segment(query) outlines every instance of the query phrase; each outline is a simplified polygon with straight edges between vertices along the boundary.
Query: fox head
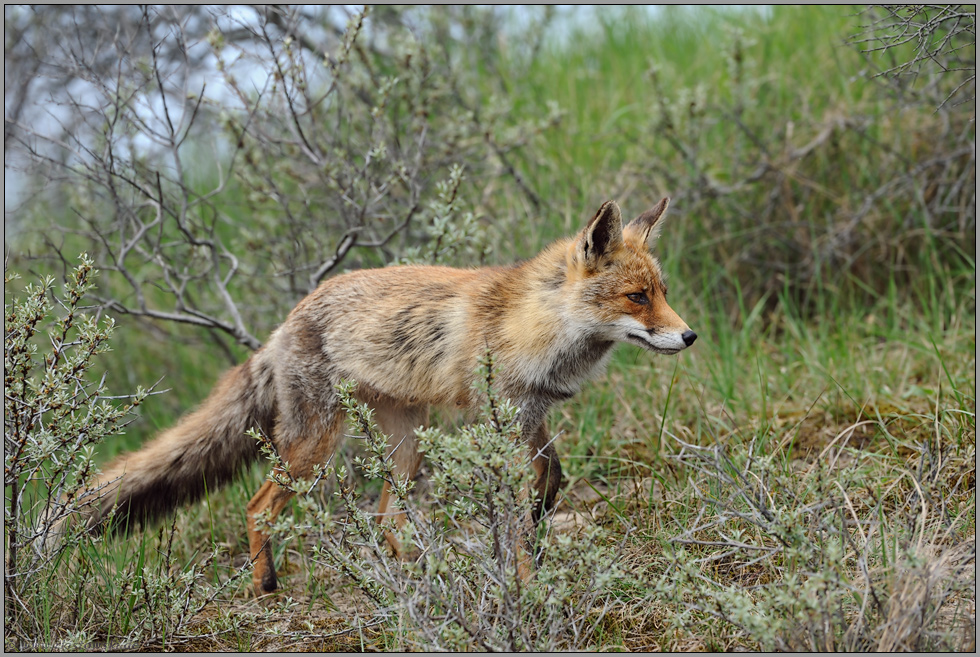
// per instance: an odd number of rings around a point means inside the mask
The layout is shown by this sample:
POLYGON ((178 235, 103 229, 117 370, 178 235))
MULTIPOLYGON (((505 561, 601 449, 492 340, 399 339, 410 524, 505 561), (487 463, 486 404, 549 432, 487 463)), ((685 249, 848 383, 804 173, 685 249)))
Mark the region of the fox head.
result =
POLYGON ((578 314, 586 311, 590 316, 590 324, 599 326, 598 335, 605 339, 630 343, 658 353, 674 354, 692 345, 698 337, 667 303, 667 288, 659 263, 650 253, 650 247, 659 235, 669 199, 664 197, 659 203, 623 227, 620 207, 613 201, 607 201, 568 247, 567 260, 569 277, 577 289, 578 314))

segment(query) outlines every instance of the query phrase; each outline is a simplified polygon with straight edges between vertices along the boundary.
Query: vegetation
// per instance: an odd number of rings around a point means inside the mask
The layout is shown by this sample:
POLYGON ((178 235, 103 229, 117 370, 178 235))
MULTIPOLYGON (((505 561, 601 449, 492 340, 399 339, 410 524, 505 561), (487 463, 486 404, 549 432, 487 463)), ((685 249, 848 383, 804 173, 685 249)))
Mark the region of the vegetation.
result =
MULTIPOLYGON (((292 649, 971 650, 975 647, 976 302, 975 9, 905 10, 775 6, 766 11, 701 8, 590 10, 589 19, 538 8, 515 15, 480 8, 376 9, 340 28, 331 14, 233 12, 181 23, 161 9, 135 14, 131 58, 117 58, 131 85, 105 85, 103 99, 132 99, 84 115, 98 129, 43 144, 39 129, 8 111, 6 167, 26 160, 47 191, 7 215, 7 270, 74 271, 78 252, 89 251, 53 319, 52 282, 27 290, 5 275, 5 642, 16 649, 288 650, 292 649), (609 197, 636 215, 665 194, 673 198, 658 253, 670 278, 670 303, 701 337, 693 348, 671 359, 619 345, 607 375, 555 411, 550 423, 567 476, 561 501, 539 536, 539 575, 525 586, 517 577, 510 541, 493 542, 493 529, 519 530, 523 500, 506 405, 468 425, 444 416, 424 437, 450 468, 427 463, 419 480, 395 487, 411 519, 404 542, 420 548, 419 564, 393 562, 368 515, 386 472, 369 414, 351 403, 354 439, 316 482, 284 482, 306 491, 278 521, 281 594, 258 602, 249 595, 244 506, 269 469, 257 469, 166 522, 121 539, 72 534, 55 553, 35 551, 35 539, 71 507, 54 504, 95 463, 137 446, 201 400, 224 368, 256 346, 315 281, 344 269, 408 260, 469 265, 525 258, 557 236, 572 234, 609 197), (223 97, 181 84, 193 62, 220 61, 206 79, 223 97), (162 377, 161 394, 137 394, 123 407, 104 391, 149 388, 162 377), (204 55, 164 62, 168 47, 204 55), (104 314, 118 322, 108 354, 104 314), (900 38, 909 25, 932 41, 900 38), (91 266, 102 270, 97 288, 87 287, 91 266), (247 66, 269 73, 252 87, 247 66), (125 416, 138 401, 140 420, 126 425, 125 416), (152 127, 152 147, 132 137, 152 127), (198 22, 208 31, 181 42, 198 22)), ((68 18, 98 26, 99 15, 80 9, 68 18)), ((5 10, 9 30, 28 29, 12 10, 5 10)), ((492 365, 482 376, 492 400, 492 365)), ((35 28, 57 20, 34 13, 35 28)))

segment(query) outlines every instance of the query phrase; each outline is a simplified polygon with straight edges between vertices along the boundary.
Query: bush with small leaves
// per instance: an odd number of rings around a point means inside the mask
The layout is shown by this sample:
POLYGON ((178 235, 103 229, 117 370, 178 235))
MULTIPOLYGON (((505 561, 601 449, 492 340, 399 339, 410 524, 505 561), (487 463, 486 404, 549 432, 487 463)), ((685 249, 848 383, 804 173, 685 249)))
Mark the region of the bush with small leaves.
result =
MULTIPOLYGON (((371 408, 355 399, 356 384, 347 382, 338 387, 352 429, 364 437, 367 456, 354 459, 357 466, 367 477, 388 480, 397 506, 408 520, 400 530, 389 520, 380 524, 362 506, 360 496, 342 465, 330 465, 319 471, 313 481, 300 482, 280 474, 276 480, 297 492, 305 521, 282 517, 268 528, 282 535, 317 534, 313 560, 341 573, 367 595, 377 620, 381 619, 396 647, 415 650, 477 650, 536 651, 591 648, 610 603, 608 591, 622 575, 600 529, 593 527, 578 535, 536 535, 530 519, 533 498, 528 450, 520 436, 519 409, 493 392, 493 359, 489 355, 481 361, 477 387, 484 400, 478 421, 450 432, 437 428, 419 429, 418 438, 430 468, 429 483, 431 500, 417 505, 408 496, 414 485, 392 470, 388 454, 388 438, 377 429, 371 408), (336 494, 342 501, 345 519, 332 518, 308 493, 329 474, 337 480, 336 494), (383 532, 391 530, 416 557, 400 562, 390 555, 383 532), (529 562, 536 549, 541 563, 526 582, 521 575, 521 561, 529 562), (340 533, 331 530, 342 524, 340 533)), ((260 438, 277 469, 288 469, 265 439, 260 438)))
MULTIPOLYGON (((85 377, 96 356, 109 350, 108 341, 114 327, 111 317, 100 321, 80 306, 85 294, 92 286, 95 273, 90 259, 83 254, 80 265, 71 273, 62 298, 53 298, 54 279, 46 276, 40 285, 28 285, 21 300, 5 301, 4 415, 5 479, 5 590, 19 596, 35 574, 62 553, 37 549, 51 539, 66 518, 78 511, 77 493, 94 467, 92 449, 106 437, 119 432, 148 393, 140 388, 127 404, 117 405, 106 393, 104 377, 95 384, 85 377), (64 314, 52 319, 56 302, 64 314)), ((5 271, 5 286, 18 277, 5 271)), ((17 605, 12 605, 10 613, 17 614, 17 605)))
MULTIPOLYGON (((160 539, 159 559, 147 558, 144 542, 117 573, 92 572, 119 565, 99 539, 83 531, 84 523, 72 521, 95 496, 79 496, 87 479, 96 472, 93 449, 106 438, 120 433, 150 392, 142 387, 128 397, 109 396, 105 376, 92 378, 96 357, 108 351, 114 323, 81 305, 97 273, 84 253, 58 296, 53 277, 27 286, 19 297, 5 301, 4 410, 5 493, 4 508, 4 598, 6 647, 19 650, 90 650, 96 646, 136 649, 169 636, 209 603, 221 586, 209 592, 200 580, 214 553, 190 569, 178 568, 172 550, 174 528, 160 539), (128 610, 125 614, 109 614, 100 621, 81 620, 87 607, 128 610), (107 574, 127 583, 121 587, 105 586, 99 579, 107 574), (64 602, 74 598, 74 613, 64 602), (107 644, 105 636, 117 637, 107 644)), ((11 283, 18 277, 5 268, 5 292, 14 297, 11 283)))

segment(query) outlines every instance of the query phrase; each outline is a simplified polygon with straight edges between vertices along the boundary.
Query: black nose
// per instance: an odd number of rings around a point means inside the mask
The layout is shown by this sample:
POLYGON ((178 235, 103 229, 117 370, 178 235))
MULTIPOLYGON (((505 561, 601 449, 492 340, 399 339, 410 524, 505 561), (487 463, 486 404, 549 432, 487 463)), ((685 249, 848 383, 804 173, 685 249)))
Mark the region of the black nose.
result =
POLYGON ((697 334, 691 330, 687 330, 681 335, 682 339, 687 346, 691 346, 695 342, 697 338, 697 334))

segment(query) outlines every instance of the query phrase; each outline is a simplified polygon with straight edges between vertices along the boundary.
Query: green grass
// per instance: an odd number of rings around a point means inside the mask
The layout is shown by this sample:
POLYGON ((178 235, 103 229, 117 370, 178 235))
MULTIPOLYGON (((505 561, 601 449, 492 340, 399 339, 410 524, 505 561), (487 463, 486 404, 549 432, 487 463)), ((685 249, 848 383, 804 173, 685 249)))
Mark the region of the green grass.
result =
MULTIPOLYGON (((541 133, 528 157, 518 155, 523 174, 547 203, 540 216, 528 217, 519 198, 487 200, 504 230, 517 229, 525 239, 501 241, 499 259, 526 257, 554 238, 575 232, 605 198, 619 198, 626 212, 639 213, 664 194, 679 195, 657 250, 670 277, 671 305, 700 336, 692 349, 670 359, 620 345, 605 377, 553 412, 551 420, 568 483, 559 512, 605 528, 611 547, 621 543, 625 576, 608 595, 610 611, 591 644, 598 648, 682 650, 873 648, 883 645, 886 613, 848 635, 862 599, 832 598, 847 619, 829 639, 817 630, 819 611, 797 609, 785 595, 829 572, 861 591, 863 562, 879 595, 925 613, 921 636, 896 633, 901 649, 964 649, 974 628, 971 558, 960 556, 927 592, 932 602, 899 596, 902 569, 913 574, 961 548, 975 534, 976 278, 973 248, 916 214, 913 191, 885 195, 839 253, 826 246, 857 206, 906 165, 905 154, 934 152, 927 136, 937 120, 930 108, 896 113, 873 83, 862 77, 858 53, 840 44, 859 29, 850 7, 772 7, 768 12, 670 8, 653 15, 635 8, 598 12, 599 20, 548 39, 531 62, 504 47, 493 83, 506 88, 514 116, 539 114, 553 101, 566 113, 558 127, 541 133), (864 127, 843 129, 801 162, 778 164, 778 174, 728 196, 699 195, 698 176, 705 172, 726 185, 750 173, 760 149, 752 140, 760 135, 774 163, 784 148, 800 148, 835 117, 862 117, 864 127), (780 541, 753 519, 731 520, 733 511, 748 512, 721 475, 744 471, 801 536, 799 545, 824 544, 823 556, 786 551, 755 559, 780 541), (722 447, 730 459, 711 474, 699 474, 681 444, 722 447), (698 151, 695 164, 685 161, 666 139, 668 130, 698 151), (837 517, 806 510, 822 499, 840 500, 837 517), (727 522, 690 535, 694 525, 725 517, 727 522), (797 611, 802 619, 793 632, 779 633, 797 611), (684 109, 701 97, 700 115, 685 115, 684 109), (751 616, 770 620, 770 630, 750 623, 751 616), (733 61, 736 40, 742 38, 741 63, 733 61), (678 539, 704 541, 679 549, 678 539), (734 126, 737 111, 747 130, 734 126)), ((372 618, 373 608, 341 576, 315 565, 311 535, 276 547, 284 596, 261 605, 247 594, 247 573, 173 636, 160 627, 148 628, 139 647, 267 650, 304 645, 328 650, 403 648, 401 629, 382 624, 354 632, 346 622, 372 618)), ((125 435, 104 444, 101 459, 133 448, 201 401, 230 361, 208 337, 183 327, 159 335, 134 322, 123 322, 103 363, 114 392, 160 381, 167 393, 149 398, 125 435)), ((150 588, 136 579, 144 561, 152 572, 164 571, 169 533, 157 527, 127 539, 110 539, 88 545, 76 565, 55 576, 44 598, 52 637, 68 628, 94 627, 94 642, 132 634, 136 618, 154 618, 153 605, 134 596, 150 588), (91 590, 102 596, 72 604, 70 594, 91 590)), ((213 585, 235 575, 246 553, 244 507, 265 474, 258 468, 178 514, 171 558, 176 573, 196 564, 213 585), (212 542, 221 553, 202 567, 212 542)), ((378 490, 366 484, 365 508, 378 490)), ((323 498, 342 516, 337 500, 323 498)))

